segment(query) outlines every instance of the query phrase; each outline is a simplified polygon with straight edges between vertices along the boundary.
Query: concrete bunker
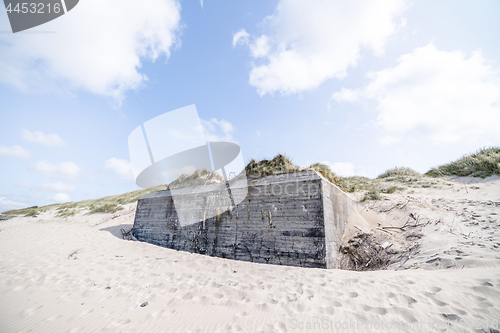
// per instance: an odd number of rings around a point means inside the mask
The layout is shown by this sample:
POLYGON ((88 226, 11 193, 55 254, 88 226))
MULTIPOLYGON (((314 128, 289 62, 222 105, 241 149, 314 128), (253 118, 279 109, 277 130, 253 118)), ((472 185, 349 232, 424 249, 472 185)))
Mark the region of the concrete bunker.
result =
POLYGON ((339 247, 348 222, 357 223, 362 218, 355 210, 352 200, 342 191, 313 170, 301 171, 271 175, 255 179, 246 179, 244 184, 231 184, 231 190, 234 196, 245 192, 245 198, 238 205, 232 205, 231 200, 221 194, 216 184, 210 184, 194 191, 189 187, 176 192, 176 202, 182 202, 181 206, 174 204, 171 190, 152 192, 139 200, 132 233, 138 240, 177 250, 224 258, 262 263, 304 267, 335 268, 339 253, 339 247), (178 218, 182 215, 184 221, 188 215, 191 222, 187 225, 181 225, 178 218))

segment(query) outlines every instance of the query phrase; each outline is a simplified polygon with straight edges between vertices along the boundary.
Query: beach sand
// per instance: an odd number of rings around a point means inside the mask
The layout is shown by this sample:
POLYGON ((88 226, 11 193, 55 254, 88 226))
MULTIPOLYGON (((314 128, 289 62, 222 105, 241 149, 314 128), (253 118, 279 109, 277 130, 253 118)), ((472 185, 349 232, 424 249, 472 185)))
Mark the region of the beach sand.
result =
MULTIPOLYGON (((135 203, 114 214, 77 215, 66 219, 55 217, 55 212, 47 212, 35 217, 17 217, 0 222, 0 332, 304 332, 500 332, 500 178, 495 176, 486 179, 462 178, 447 181, 450 185, 401 191, 385 196, 385 200, 361 202, 359 209, 373 227, 401 226, 409 221, 409 212, 421 226, 418 252, 385 270, 364 272, 277 266, 236 261, 176 251, 141 242, 122 240, 120 228, 128 230, 133 226, 135 203)), ((389 242, 397 236, 398 229, 384 230, 389 242)), ((362 194, 349 194, 358 200, 362 194)))

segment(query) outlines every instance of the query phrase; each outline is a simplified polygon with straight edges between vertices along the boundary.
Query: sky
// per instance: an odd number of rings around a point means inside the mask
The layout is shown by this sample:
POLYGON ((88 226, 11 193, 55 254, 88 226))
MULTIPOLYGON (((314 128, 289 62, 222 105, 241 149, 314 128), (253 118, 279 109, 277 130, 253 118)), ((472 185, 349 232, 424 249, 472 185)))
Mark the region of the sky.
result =
POLYGON ((176 0, 81 0, 73 10, 55 20, 23 32, 12 34, 6 11, 0 9, 0 211, 31 206, 96 198, 140 189, 134 181, 129 160, 128 136, 139 125, 169 111, 195 104, 208 140, 232 141, 239 145, 245 162, 286 154, 300 167, 323 161, 342 176, 360 175, 372 178, 394 166, 408 166, 421 173, 483 147, 500 146, 500 1, 416 1, 402 0, 344 1, 254 0, 250 1, 176 0))

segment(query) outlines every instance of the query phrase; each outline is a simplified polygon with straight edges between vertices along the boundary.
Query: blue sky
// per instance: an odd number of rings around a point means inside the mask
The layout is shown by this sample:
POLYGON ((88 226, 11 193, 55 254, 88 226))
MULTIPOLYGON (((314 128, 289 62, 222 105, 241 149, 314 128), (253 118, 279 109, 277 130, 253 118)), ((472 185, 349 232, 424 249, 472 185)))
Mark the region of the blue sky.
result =
POLYGON ((149 119, 177 108, 195 104, 209 137, 238 142, 245 160, 271 158, 278 153, 287 153, 296 164, 304 166, 320 161, 330 164, 337 173, 344 175, 358 174, 373 177, 394 166, 408 166, 422 172, 484 146, 500 145, 500 29, 498 1, 357 1, 347 2, 319 0, 240 1, 112 0, 82 0, 72 11, 55 20, 22 33, 12 34, 6 12, 0 9, 0 210, 101 197, 137 189, 130 172, 127 139, 132 130, 149 119))

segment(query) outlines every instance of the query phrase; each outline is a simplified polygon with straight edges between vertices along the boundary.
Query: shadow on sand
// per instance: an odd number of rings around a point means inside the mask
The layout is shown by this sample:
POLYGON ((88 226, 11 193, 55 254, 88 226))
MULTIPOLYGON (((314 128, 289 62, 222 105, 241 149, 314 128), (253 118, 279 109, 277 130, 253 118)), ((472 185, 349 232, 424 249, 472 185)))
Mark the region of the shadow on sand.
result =
POLYGON ((112 235, 121 239, 123 239, 122 233, 121 230, 122 229, 128 232, 128 231, 132 229, 133 225, 134 224, 122 224, 114 226, 113 226, 101 229, 99 230, 103 231, 107 231, 111 233, 112 235))

